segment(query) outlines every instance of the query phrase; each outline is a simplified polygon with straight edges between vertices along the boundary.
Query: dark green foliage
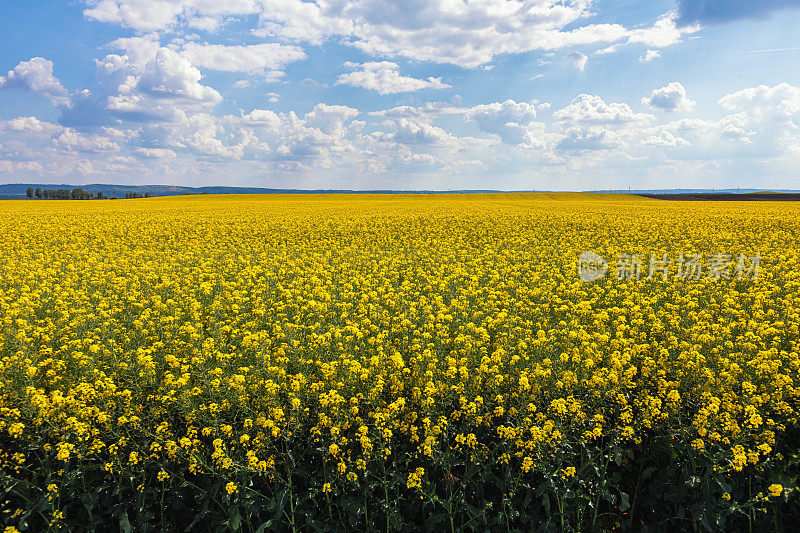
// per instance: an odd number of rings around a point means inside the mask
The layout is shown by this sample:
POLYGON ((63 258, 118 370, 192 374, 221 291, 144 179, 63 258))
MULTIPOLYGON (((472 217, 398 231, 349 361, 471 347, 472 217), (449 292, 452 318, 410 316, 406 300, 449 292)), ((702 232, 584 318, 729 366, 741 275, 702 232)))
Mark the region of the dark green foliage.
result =
POLYGON ((309 437, 297 435, 287 440, 278 439, 285 448, 275 467, 263 474, 242 469, 229 477, 214 473, 192 475, 177 462, 133 467, 122 473, 108 473, 100 462, 89 457, 64 463, 30 443, 23 451, 19 442, 3 436, 2 449, 25 453, 28 461, 15 472, 6 461, 0 474, 0 523, 26 531, 46 530, 55 508, 64 513, 63 524, 73 531, 207 531, 506 531, 568 532, 577 531, 687 531, 732 532, 793 531, 800 522, 800 503, 796 487, 800 460, 795 439, 780 447, 784 461, 769 460, 730 474, 715 468, 723 458, 703 455, 674 440, 661 437, 623 446, 615 442, 582 443, 542 457, 526 475, 514 463, 486 462, 451 448, 448 455, 420 459, 409 442, 405 452, 398 449, 386 463, 374 457, 353 482, 337 476, 334 461, 323 462, 324 449, 308 446, 309 437), (409 488, 406 474, 421 464, 426 469, 422 488, 409 488), (787 490, 779 498, 758 493, 773 482, 781 482, 787 490), (562 468, 569 464, 577 468, 575 477, 564 476, 562 468), (57 484, 57 497, 49 500, 47 486, 57 484), (238 489, 229 495, 224 486, 232 480, 238 489), (157 479, 162 467, 170 476, 165 482, 157 479), (324 483, 331 481, 333 492, 323 492, 324 483))

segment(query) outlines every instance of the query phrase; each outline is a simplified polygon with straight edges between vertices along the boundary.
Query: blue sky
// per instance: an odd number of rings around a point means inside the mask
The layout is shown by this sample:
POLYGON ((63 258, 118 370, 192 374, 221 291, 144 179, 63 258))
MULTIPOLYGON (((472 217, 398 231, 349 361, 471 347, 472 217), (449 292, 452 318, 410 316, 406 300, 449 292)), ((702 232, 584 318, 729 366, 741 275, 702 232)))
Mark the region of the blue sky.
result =
POLYGON ((0 182, 173 184, 319 188, 456 189, 465 188, 579 190, 615 188, 800 188, 800 3, 796 0, 733 1, 449 0, 74 0, 70 2, 35 1, 0 4, 0 182))

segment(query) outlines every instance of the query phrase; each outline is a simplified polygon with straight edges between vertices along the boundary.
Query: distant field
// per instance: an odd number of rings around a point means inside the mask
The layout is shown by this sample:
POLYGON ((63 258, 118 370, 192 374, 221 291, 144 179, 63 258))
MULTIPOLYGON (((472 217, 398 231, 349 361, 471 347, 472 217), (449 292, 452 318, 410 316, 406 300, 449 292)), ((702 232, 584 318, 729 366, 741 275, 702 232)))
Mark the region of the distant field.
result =
POLYGON ((239 530, 243 531, 450 530, 592 531, 787 530, 800 519, 797 486, 800 440, 800 203, 667 202, 627 195, 545 193, 473 195, 287 195, 181 196, 115 201, 0 200, 0 524, 21 530, 239 530), (607 260, 608 273, 590 284, 579 277, 578 256, 585 250, 607 260), (677 276, 696 253, 702 270, 677 276))
POLYGON ((792 193, 766 192, 756 192, 736 194, 730 193, 691 193, 669 194, 638 194, 636 195, 648 198, 664 200, 693 201, 796 201, 800 200, 800 193, 792 193))

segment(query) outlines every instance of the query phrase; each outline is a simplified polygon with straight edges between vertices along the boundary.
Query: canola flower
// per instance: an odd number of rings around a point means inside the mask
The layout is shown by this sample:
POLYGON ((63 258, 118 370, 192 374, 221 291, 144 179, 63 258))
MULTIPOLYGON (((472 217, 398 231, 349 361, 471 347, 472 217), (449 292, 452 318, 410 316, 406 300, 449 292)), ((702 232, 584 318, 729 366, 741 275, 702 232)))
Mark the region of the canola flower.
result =
MULTIPOLYGON (((538 475, 566 487, 585 477, 592 450, 604 450, 605 463, 625 464, 624 452, 665 437, 689 457, 705 460, 725 479, 783 462, 787 438, 798 430, 800 289, 800 206, 783 203, 670 203, 621 196, 504 195, 183 197, 113 202, 0 202, 5 215, 0 221, 0 425, 3 474, 21 479, 35 475, 31 454, 56 466, 42 489, 49 496, 54 522, 71 519, 56 508, 65 495, 56 470, 89 469, 101 476, 135 475, 145 487, 208 477, 220 480, 229 498, 245 497, 251 478, 273 487, 291 487, 300 466, 296 449, 312 464, 303 488, 325 497, 347 492, 364 480, 398 474, 397 495, 466 486, 467 464, 503 469, 519 488, 538 475), (591 248, 603 256, 670 252, 762 254, 761 274, 757 280, 617 280, 611 276, 586 284, 576 274, 576 255, 591 248)), ((743 501, 726 485, 715 488, 719 502, 743 501)), ((784 487, 764 484, 757 488, 777 497, 784 487)))

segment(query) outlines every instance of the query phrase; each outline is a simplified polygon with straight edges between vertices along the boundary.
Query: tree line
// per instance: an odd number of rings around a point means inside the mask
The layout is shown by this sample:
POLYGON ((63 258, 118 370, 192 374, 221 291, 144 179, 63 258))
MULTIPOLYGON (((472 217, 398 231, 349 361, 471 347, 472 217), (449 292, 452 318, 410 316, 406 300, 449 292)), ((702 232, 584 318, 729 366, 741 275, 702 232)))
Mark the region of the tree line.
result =
MULTIPOLYGON (((104 199, 118 199, 115 197, 109 197, 105 195, 100 191, 96 193, 83 190, 82 188, 68 189, 45 189, 28 187, 26 191, 27 198, 48 199, 71 200, 104 199)), ((145 198, 150 197, 149 193, 128 192, 124 195, 126 199, 139 198, 145 198)))

